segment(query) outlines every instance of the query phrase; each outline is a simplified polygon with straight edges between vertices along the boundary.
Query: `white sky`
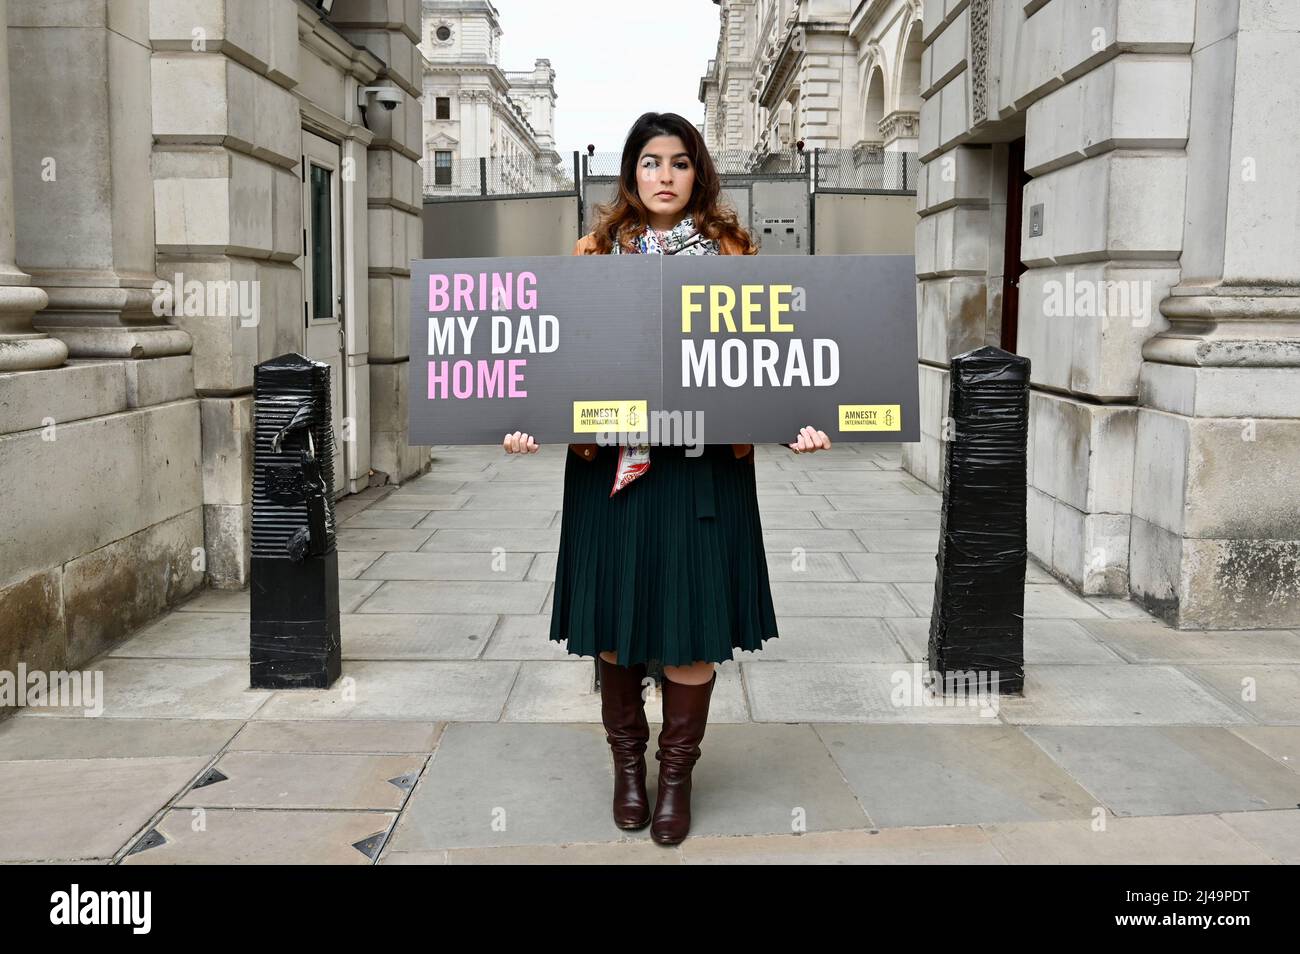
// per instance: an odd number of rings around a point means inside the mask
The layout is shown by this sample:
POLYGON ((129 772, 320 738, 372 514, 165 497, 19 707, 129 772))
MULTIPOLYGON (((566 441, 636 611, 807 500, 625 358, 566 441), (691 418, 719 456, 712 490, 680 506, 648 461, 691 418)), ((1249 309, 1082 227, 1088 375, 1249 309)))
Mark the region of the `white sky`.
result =
POLYGON ((575 149, 585 153, 587 143, 594 143, 598 152, 619 152, 631 123, 644 111, 677 112, 696 124, 702 123, 704 106, 698 100, 698 84, 716 50, 719 30, 719 7, 710 0, 605 0, 598 4, 565 3, 558 0, 492 0, 499 14, 502 31, 500 66, 506 70, 531 70, 535 57, 549 58, 556 73, 556 147, 567 162, 575 149))

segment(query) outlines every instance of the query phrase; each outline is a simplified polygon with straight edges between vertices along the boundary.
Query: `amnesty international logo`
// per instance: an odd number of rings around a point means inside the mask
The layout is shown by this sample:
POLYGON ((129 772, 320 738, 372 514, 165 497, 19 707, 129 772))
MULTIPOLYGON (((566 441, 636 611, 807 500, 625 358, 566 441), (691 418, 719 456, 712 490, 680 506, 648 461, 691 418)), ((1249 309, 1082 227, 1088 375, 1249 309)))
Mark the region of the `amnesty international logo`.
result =
POLYGON ((839 422, 838 426, 840 431, 901 431, 901 405, 879 405, 839 404, 838 408, 839 412, 839 422))
POLYGON ((606 401, 573 401, 573 432, 578 433, 590 433, 602 431, 635 432, 642 430, 648 417, 648 399, 636 400, 606 401))

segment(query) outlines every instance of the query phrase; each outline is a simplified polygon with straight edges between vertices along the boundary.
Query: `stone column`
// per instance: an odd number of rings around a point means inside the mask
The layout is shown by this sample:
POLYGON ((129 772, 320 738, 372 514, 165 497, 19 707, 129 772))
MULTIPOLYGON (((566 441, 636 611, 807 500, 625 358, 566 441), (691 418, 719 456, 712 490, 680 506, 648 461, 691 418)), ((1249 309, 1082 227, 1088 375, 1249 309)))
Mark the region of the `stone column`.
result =
POLYGON ((13 174, 8 57, 8 0, 0 0, 0 373, 58 367, 66 359, 68 351, 64 343, 33 330, 32 316, 47 305, 47 296, 42 289, 32 286, 30 276, 16 266, 13 174))
POLYGON ((46 292, 50 303, 33 321, 36 327, 61 339, 75 358, 150 358, 189 353, 190 336, 154 313, 155 286, 154 203, 150 156, 152 142, 147 0, 95 0, 67 7, 38 0, 10 0, 10 29, 14 119, 23 132, 14 149, 15 214, 18 224, 18 260, 46 292))
POLYGON ((1300 225, 1294 149, 1300 129, 1300 8, 1261 0, 1240 0, 1240 4, 1203 5, 1198 12, 1192 74, 1192 126, 1187 148, 1189 175, 1180 280, 1159 306, 1170 327, 1143 346, 1130 565, 1132 592, 1181 628, 1295 627, 1300 624, 1300 365, 1300 225))

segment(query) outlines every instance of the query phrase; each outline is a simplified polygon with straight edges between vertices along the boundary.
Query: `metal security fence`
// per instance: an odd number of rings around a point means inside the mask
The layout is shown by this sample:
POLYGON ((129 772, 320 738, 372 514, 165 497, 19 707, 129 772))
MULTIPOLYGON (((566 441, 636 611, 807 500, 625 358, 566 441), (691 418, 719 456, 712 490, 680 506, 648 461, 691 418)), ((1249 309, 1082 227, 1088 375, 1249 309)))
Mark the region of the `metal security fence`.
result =
POLYGON ((496 157, 459 158, 438 151, 432 158, 422 160, 424 199, 431 200, 476 196, 507 196, 575 191, 574 172, 578 153, 573 154, 574 168, 566 170, 562 165, 551 165, 528 156, 516 158, 496 157))
POLYGON ((813 165, 813 191, 828 192, 864 192, 915 193, 920 164, 917 153, 864 149, 819 149, 814 150, 813 165))

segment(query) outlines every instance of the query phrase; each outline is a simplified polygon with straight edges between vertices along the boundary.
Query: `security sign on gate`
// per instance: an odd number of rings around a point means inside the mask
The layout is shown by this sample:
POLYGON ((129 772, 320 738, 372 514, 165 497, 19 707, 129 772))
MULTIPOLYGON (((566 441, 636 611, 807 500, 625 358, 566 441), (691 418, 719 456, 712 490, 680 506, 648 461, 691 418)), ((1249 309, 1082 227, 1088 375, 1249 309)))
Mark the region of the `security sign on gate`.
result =
POLYGON ((499 443, 506 432, 525 431, 541 442, 644 441, 654 444, 788 442, 806 424, 823 430, 836 441, 919 441, 914 266, 912 256, 669 256, 653 255, 421 260, 412 262, 410 444, 499 443))

